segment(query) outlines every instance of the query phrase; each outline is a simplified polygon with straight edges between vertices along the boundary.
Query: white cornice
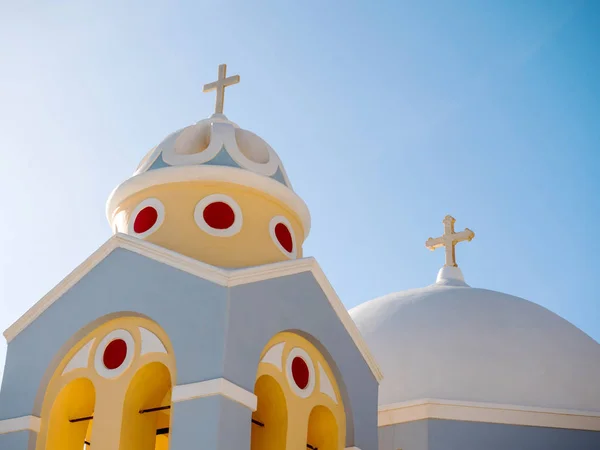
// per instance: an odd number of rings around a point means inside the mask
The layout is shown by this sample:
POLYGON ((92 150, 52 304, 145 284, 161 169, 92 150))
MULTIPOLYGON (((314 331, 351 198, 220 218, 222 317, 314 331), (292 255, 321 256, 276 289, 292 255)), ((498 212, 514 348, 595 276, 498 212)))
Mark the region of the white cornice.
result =
POLYGON ((119 185, 110 195, 106 205, 106 213, 109 223, 113 227, 113 215, 118 205, 128 197, 148 187, 175 182, 198 181, 221 181, 244 186, 258 190, 271 196, 285 204, 297 214, 301 221, 304 233, 304 239, 308 236, 311 224, 310 214, 308 208, 302 199, 292 190, 274 179, 246 170, 234 167, 203 165, 192 165, 190 166, 177 166, 161 168, 136 175, 119 185))
POLYGON ((30 415, 28 416, 22 416, 22 417, 0 420, 0 435, 14 432, 23 431, 28 431, 39 432, 40 430, 41 421, 39 417, 30 415))
POLYGON ((410 422, 427 419, 439 419, 530 426, 571 429, 600 431, 600 412, 526 407, 522 406, 472 402, 452 401, 437 399, 423 399, 414 401, 379 406, 378 423, 379 427, 410 422))
POLYGON ((350 315, 314 258, 305 258, 246 268, 230 270, 212 266, 143 240, 123 234, 117 234, 112 237, 67 276, 4 332, 7 343, 12 340, 91 270, 117 248, 125 249, 225 287, 232 287, 310 271, 326 296, 329 302, 378 381, 383 378, 380 370, 350 315))
POLYGON ((255 394, 246 390, 224 378, 218 378, 205 381, 175 386, 172 392, 172 402, 175 403, 201 398, 219 395, 223 396, 240 404, 255 412, 257 406, 257 398, 255 394))

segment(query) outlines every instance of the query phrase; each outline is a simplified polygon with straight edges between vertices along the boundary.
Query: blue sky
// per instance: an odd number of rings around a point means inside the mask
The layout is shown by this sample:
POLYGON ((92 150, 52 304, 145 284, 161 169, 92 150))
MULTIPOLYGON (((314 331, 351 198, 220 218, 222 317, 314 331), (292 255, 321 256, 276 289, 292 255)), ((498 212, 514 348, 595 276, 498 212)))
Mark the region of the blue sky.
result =
MULTIPOLYGON (((0 2, 0 186, 5 207, 0 224, 0 329, 7 327, 111 236, 103 208, 109 192, 132 173, 142 156, 170 132, 211 115, 215 94, 202 94, 202 85, 215 79, 219 63, 228 63, 229 74, 241 74, 241 83, 227 90, 225 112, 229 118, 266 139, 281 156, 294 187, 310 207, 314 223, 304 253, 316 257, 347 307, 390 292, 431 284, 443 262, 443 253, 426 251, 424 241, 442 232, 441 220, 448 212, 457 218, 457 229, 472 228, 477 238, 457 249, 458 261, 469 284, 521 296, 551 309, 600 341, 599 273, 600 117, 600 3, 579 1, 261 2, 112 1, 0 2)), ((4 360, 5 346, 0 344, 0 362, 4 360)))

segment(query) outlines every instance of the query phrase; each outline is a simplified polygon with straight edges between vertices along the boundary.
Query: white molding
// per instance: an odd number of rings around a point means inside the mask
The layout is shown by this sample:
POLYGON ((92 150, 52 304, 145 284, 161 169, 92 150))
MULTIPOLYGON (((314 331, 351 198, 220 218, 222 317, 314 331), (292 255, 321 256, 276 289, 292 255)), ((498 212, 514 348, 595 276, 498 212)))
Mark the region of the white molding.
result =
POLYGON ((137 238, 120 233, 113 236, 33 306, 3 333, 8 343, 30 324, 114 250, 118 248, 125 249, 222 286, 231 287, 307 272, 311 272, 340 320, 368 365, 378 382, 383 378, 381 371, 354 322, 320 267, 314 258, 305 258, 240 269, 229 270, 213 266, 137 238))
POLYGON ((316 375, 314 365, 308 353, 303 349, 295 346, 288 354, 285 366, 288 384, 292 391, 300 398, 308 398, 313 392, 316 382, 316 375), (297 385, 294 379, 292 369, 292 364, 295 357, 299 357, 306 363, 309 373, 308 385, 303 389, 297 385))
POLYGON ((241 404, 254 411, 257 409, 257 399, 256 395, 223 378, 218 378, 205 381, 175 386, 172 393, 172 402, 174 403, 212 396, 220 395, 241 404))
POLYGON ((110 195, 106 205, 106 216, 113 230, 113 214, 117 207, 128 197, 149 187, 176 182, 197 181, 221 181, 244 186, 258 190, 271 196, 288 206, 297 214, 301 221, 305 238, 309 235, 311 219, 308 208, 302 199, 292 190, 278 181, 251 171, 234 167, 205 165, 192 165, 190 166, 177 166, 167 167, 142 173, 132 177, 117 186, 110 195))
POLYGON ((210 235, 218 237, 230 237, 240 232, 243 224, 243 216, 242 211, 239 205, 234 199, 227 195, 223 194, 211 194, 201 199, 196 205, 194 211, 194 218, 198 227, 205 232, 210 235), (234 220, 231 226, 225 229, 214 228, 205 221, 204 216, 204 211, 206 207, 213 203, 217 203, 218 202, 224 203, 232 209, 234 216, 234 220))
POLYGON ((127 330, 121 329, 116 329, 105 335, 96 348, 94 359, 94 366, 97 373, 104 378, 111 379, 115 378, 122 374, 131 364, 133 360, 135 351, 135 342, 131 334, 127 330), (124 341, 126 345, 126 355, 124 360, 119 366, 114 369, 110 369, 105 366, 103 360, 105 348, 113 341, 119 339, 124 341))
MULTIPOLYGON (((134 209, 131 214, 128 221, 127 226, 130 235, 140 238, 144 238, 152 234, 160 228, 165 218, 165 208, 162 202, 155 198, 147 198, 139 203, 134 209), (154 208, 157 213, 157 221, 147 230, 138 234, 134 229, 134 225, 138 215, 146 207, 154 208)), ((119 222, 124 219, 119 218, 119 222)), ((111 227, 114 228, 111 223, 111 227)))
POLYGON ((267 176, 273 175, 281 165, 281 161, 275 152, 266 141, 250 131, 244 130, 229 120, 223 115, 218 115, 201 121, 184 129, 172 146, 164 148, 162 155, 164 161, 171 166, 192 165, 200 165, 212 160, 223 148, 235 162, 245 169, 267 176), (255 162, 245 156, 239 147, 236 130, 242 133, 248 133, 262 142, 267 150, 270 159, 265 163, 255 162), (182 144, 178 142, 183 136, 189 141, 182 146, 189 145, 190 137, 193 142, 197 134, 206 132, 208 126, 209 142, 208 146, 200 151, 191 153, 182 153, 176 151, 182 144))
POLYGON ((272 239, 274 243, 277 247, 284 255, 290 259, 296 259, 297 255, 297 248, 295 235, 294 230, 289 221, 286 217, 279 215, 272 218, 269 223, 269 232, 272 239), (279 241, 276 235, 275 230, 276 226, 281 223, 287 228, 290 234, 292 242, 292 251, 288 252, 279 241))
POLYGON ((346 447, 345 450, 361 450, 361 449, 355 446, 351 446, 353 447, 346 447))
POLYGON ((22 416, 22 417, 0 420, 0 435, 14 432, 25 431, 31 431, 39 433, 41 424, 40 418, 36 416, 28 415, 30 416, 22 416))
POLYGON ((379 427, 427 419, 439 419, 530 426, 571 429, 600 431, 600 412, 530 407, 489 403, 453 401, 438 399, 422 399, 418 400, 379 406, 378 423, 379 427))

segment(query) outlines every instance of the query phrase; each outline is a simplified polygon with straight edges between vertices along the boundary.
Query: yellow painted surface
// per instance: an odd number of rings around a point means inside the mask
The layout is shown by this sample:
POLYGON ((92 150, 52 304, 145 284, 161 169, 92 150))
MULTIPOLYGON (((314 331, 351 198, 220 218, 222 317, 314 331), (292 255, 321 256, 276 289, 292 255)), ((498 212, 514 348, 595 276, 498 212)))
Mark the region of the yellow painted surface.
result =
MULTIPOLYGON (((279 431, 268 431, 277 437, 284 427, 281 421, 267 422, 268 418, 275 415, 283 409, 278 401, 274 402, 269 399, 278 396, 273 392, 278 389, 271 383, 262 383, 261 380, 267 378, 275 382, 283 394, 285 401, 287 422, 285 432, 286 436, 285 447, 272 441, 264 446, 269 449, 306 450, 307 443, 321 450, 342 450, 345 446, 346 418, 343 403, 336 380, 325 358, 307 339, 290 332, 283 332, 271 339, 264 349, 261 359, 270 348, 279 343, 285 342, 280 369, 269 363, 259 363, 255 393, 258 398, 258 408, 254 415, 255 418, 261 417, 265 419, 265 430, 270 427, 279 431), (294 382, 288 379, 286 372, 286 362, 290 353, 294 348, 300 348, 308 354, 314 366, 315 385, 311 394, 306 398, 299 397, 289 385, 294 382), (321 382, 318 367, 320 363, 332 385, 337 402, 320 390, 321 382)), ((264 435, 264 431, 253 425, 252 429, 254 445, 256 433, 264 435)), ((261 450, 261 448, 253 445, 252 450, 261 450)))
POLYGON ((90 435, 89 430, 91 430, 91 421, 84 421, 72 423, 69 420, 73 418, 90 416, 94 413, 95 395, 95 390, 91 381, 85 378, 78 378, 71 381, 62 388, 56 397, 55 404, 49 418, 48 448, 54 450, 54 449, 69 450, 82 450, 83 444, 86 437, 90 435))
POLYGON ((304 240, 304 232, 299 218, 287 207, 275 199, 257 190, 231 183, 197 181, 199 182, 183 182, 160 185, 149 188, 127 198, 115 211, 115 223, 119 232, 128 233, 130 216, 137 206, 146 199, 155 198, 161 201, 165 209, 165 217, 161 226, 154 232, 143 239, 198 260, 220 267, 237 268, 289 260, 288 256, 281 252, 271 237, 268 225, 274 216, 284 216, 291 224, 295 238, 298 258, 302 256, 302 244, 304 240), (232 198, 241 208, 243 219, 242 229, 236 234, 228 237, 213 236, 200 229, 193 218, 196 204, 205 197, 213 194, 223 194, 232 198))
POLYGON ((165 333, 151 321, 135 317, 127 317, 110 321, 91 331, 65 354, 47 386, 42 407, 41 427, 35 450, 83 450, 84 439, 91 443, 90 449, 115 450, 166 450, 167 446, 161 443, 166 437, 156 440, 156 429, 151 439, 149 428, 170 421, 168 411, 162 417, 156 413, 140 415, 138 407, 142 405, 159 406, 166 399, 170 399, 170 393, 175 376, 175 363, 171 346, 165 333), (134 340, 134 357, 129 367, 118 377, 111 379, 102 377, 94 368, 94 358, 102 338, 115 329, 123 329, 129 332, 134 340), (141 338, 139 327, 143 327, 154 333, 162 342, 169 353, 150 353, 140 356, 141 338), (91 348, 86 368, 79 368, 63 375, 64 368, 75 354, 93 339, 94 343, 91 348), (68 420, 94 415, 93 421, 73 422, 68 420), (141 438, 136 445, 124 445, 123 441, 134 440, 136 435, 141 438))
POLYGON ((162 400, 171 390, 171 380, 169 371, 162 363, 152 362, 139 369, 130 382, 123 406, 123 414, 120 445, 120 449, 137 450, 155 450, 156 440, 156 432, 159 427, 159 412, 139 413, 143 410, 163 406, 162 400))
POLYGON ((314 407, 310 414, 308 427, 307 438, 308 443, 319 450, 338 450, 338 437, 337 422, 331 411, 325 407, 320 405, 314 407))
POLYGON ((257 409, 253 414, 253 419, 263 424, 268 424, 268 426, 262 426, 252 423, 251 450, 281 450, 285 448, 287 436, 287 409, 285 397, 282 389, 277 381, 269 375, 262 375, 256 382, 254 391, 258 398, 257 409))

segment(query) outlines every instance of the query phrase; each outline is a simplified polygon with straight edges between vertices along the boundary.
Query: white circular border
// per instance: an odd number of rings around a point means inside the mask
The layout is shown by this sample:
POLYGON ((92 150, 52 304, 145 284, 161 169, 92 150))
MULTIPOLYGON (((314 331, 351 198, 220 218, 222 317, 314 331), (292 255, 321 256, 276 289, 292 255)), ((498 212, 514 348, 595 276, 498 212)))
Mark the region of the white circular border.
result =
POLYGON ((120 375, 130 366, 134 356, 135 350, 135 342, 131 334, 127 331, 123 329, 117 329, 106 335, 100 342, 96 349, 94 360, 94 365, 97 372, 102 377, 110 379, 118 377, 120 375), (117 339, 122 339, 127 344, 127 353, 124 361, 117 369, 108 369, 104 366, 103 359, 104 351, 109 343, 117 339))
POLYGON ((306 398, 310 396, 314 389, 316 381, 316 376, 313 363, 307 352, 301 348, 295 347, 289 352, 286 363, 286 375, 288 379, 288 383, 293 392, 301 398, 306 398), (292 363, 295 357, 301 357, 305 362, 309 370, 309 379, 308 384, 305 389, 300 389, 294 381, 292 371, 292 363))
POLYGON ((297 255, 297 248, 295 235, 294 230, 289 221, 286 217, 282 216, 276 216, 271 219, 269 226, 269 230, 271 237, 273 241, 282 253, 291 259, 296 259, 297 255), (275 232, 275 228, 278 223, 281 223, 287 226, 291 236, 293 248, 292 252, 288 252, 281 244, 277 238, 275 232))
POLYGON ((194 212, 194 218, 196 223, 200 229, 213 236, 222 237, 229 237, 235 235, 241 230, 243 222, 242 211, 239 205, 229 196, 222 194, 212 194, 205 197, 197 203, 194 212), (211 227, 204 219, 203 214, 205 208, 210 204, 217 202, 222 202, 231 207, 234 213, 234 222, 228 229, 219 229, 211 227))
POLYGON ((155 198, 149 198, 138 204, 129 217, 127 229, 128 229, 128 234, 140 238, 146 237, 155 232, 163 223, 165 216, 165 208, 161 201, 155 198), (154 208, 157 212, 158 216, 155 224, 148 230, 142 233, 138 233, 134 231, 134 227, 135 219, 141 210, 149 206, 154 208))

